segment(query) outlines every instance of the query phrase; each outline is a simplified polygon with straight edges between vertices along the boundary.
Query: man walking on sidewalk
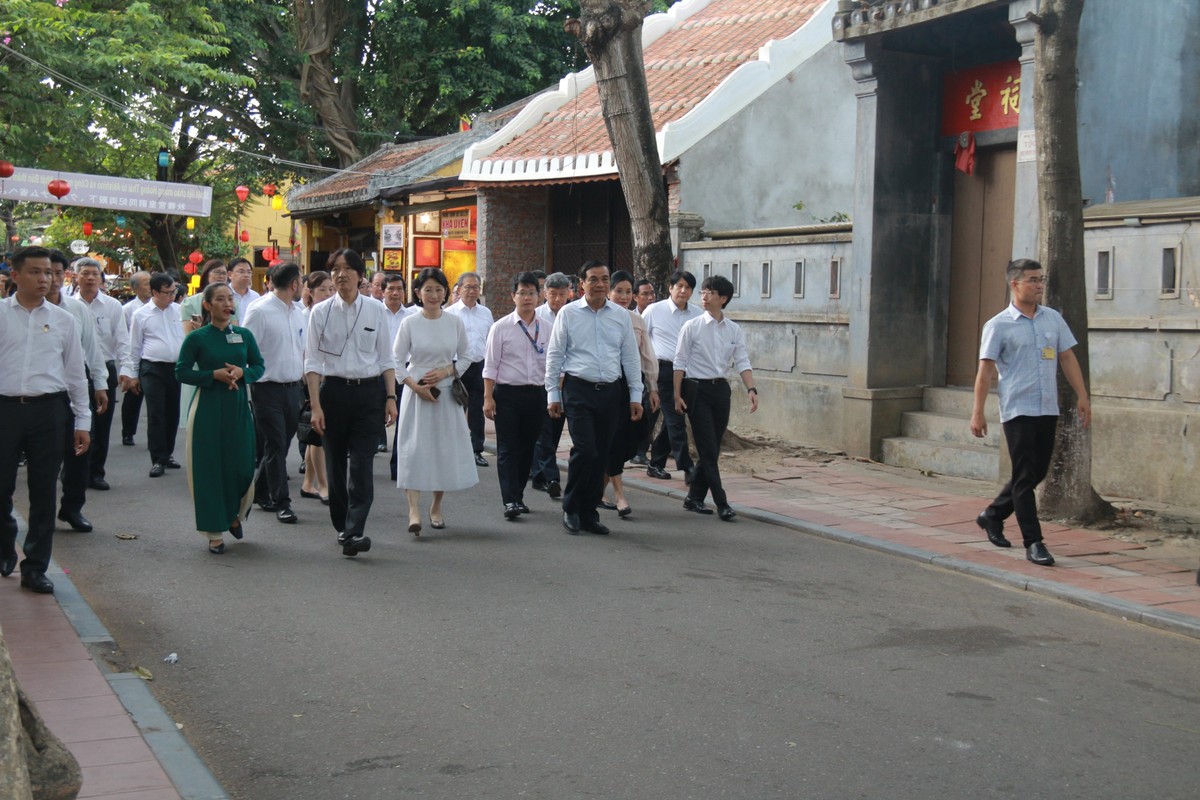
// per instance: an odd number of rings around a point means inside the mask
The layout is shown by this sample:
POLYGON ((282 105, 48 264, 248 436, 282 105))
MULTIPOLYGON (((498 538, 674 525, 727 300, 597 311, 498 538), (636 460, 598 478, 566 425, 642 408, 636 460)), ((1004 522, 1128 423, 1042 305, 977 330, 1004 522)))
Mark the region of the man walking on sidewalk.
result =
POLYGON ((460 300, 446 308, 446 312, 459 316, 463 321, 467 331, 470 347, 469 362, 465 364, 460 360, 457 367, 460 378, 468 393, 467 419, 476 466, 487 467, 489 462, 482 455, 484 447, 484 420, 483 405, 484 387, 482 375, 484 355, 487 337, 494 320, 492 312, 479 301, 481 286, 480 277, 472 271, 460 275, 456 284, 460 300))
POLYGON ((976 520, 994 546, 1007 548, 1011 546, 1003 532, 1004 520, 1015 512, 1029 562, 1047 567, 1055 563, 1044 544, 1037 512, 1035 490, 1049 470, 1059 412, 1056 381, 1058 364, 1076 395, 1080 424, 1086 428, 1090 421, 1090 401, 1079 364, 1071 349, 1077 341, 1059 312, 1039 304, 1044 292, 1045 275, 1039 262, 1021 258, 1010 263, 1006 271, 1013 303, 985 324, 981 338, 980 361, 974 388, 974 404, 970 425, 973 436, 984 437, 988 431, 983 409, 994 376, 999 375, 1000 416, 1012 464, 1012 477, 985 511, 976 520))
POLYGON ((106 374, 92 379, 97 387, 106 386, 108 395, 107 409, 93 417, 93 440, 90 450, 90 467, 88 488, 105 491, 110 488, 105 476, 111 426, 117 401, 118 365, 128 344, 128 331, 120 302, 100 291, 104 282, 103 269, 98 260, 84 257, 75 263, 78 299, 89 307, 96 320, 98 344, 106 364, 106 374))
MULTIPOLYGON (((118 356, 118 370, 127 353, 128 343, 128 333, 131 329, 133 313, 147 304, 153 295, 150 289, 150 272, 138 271, 130 277, 129 285, 136 295, 122 306, 123 319, 126 329, 125 349, 118 356)), ((122 446, 133 446, 142 406, 143 395, 139 391, 123 391, 121 403, 122 433, 122 446)))
POLYGON ((675 357, 678 334, 684 323, 702 315, 702 309, 689 303, 697 281, 690 272, 677 271, 670 278, 669 297, 648 306, 642 315, 659 363, 658 384, 663 425, 651 446, 647 475, 653 478, 670 479, 671 475, 665 468, 668 456, 673 454, 678 468, 683 470, 685 483, 690 485, 694 466, 689 452, 687 430, 684 416, 676 412, 673 379, 673 361, 675 357))

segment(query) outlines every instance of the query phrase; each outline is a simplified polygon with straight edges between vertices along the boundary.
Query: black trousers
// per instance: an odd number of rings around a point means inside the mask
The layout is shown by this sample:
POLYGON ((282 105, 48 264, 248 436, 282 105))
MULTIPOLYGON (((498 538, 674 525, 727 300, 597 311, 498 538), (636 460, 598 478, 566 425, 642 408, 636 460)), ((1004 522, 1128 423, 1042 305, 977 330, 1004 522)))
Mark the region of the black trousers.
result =
POLYGON ((1025 548, 1043 540, 1036 504, 1036 488, 1047 475, 1052 456, 1058 416, 1020 416, 1003 423, 1006 441, 1012 463, 1012 476, 983 514, 990 520, 1003 521, 1015 512, 1025 548))
POLYGON ((261 487, 256 486, 256 495, 261 499, 268 500, 267 504, 280 508, 290 506, 291 501, 288 488, 286 460, 291 441, 296 433, 302 396, 299 380, 291 383, 257 382, 251 386, 256 426, 262 441, 262 458, 259 471, 259 480, 261 487))
POLYGON ((164 463, 173 456, 180 421, 180 384, 175 377, 175 364, 170 362, 154 362, 142 359, 139 377, 147 408, 147 437, 152 463, 164 463))
MULTIPOLYGON (((67 428, 64 435, 64 450, 60 478, 62 486, 62 495, 59 509, 66 512, 81 512, 86 500, 86 494, 91 468, 91 447, 81 455, 74 454, 73 429, 73 415, 68 415, 67 428)), ((94 421, 96 410, 93 384, 89 379, 88 384, 89 405, 94 421)))
POLYGON ((719 508, 729 504, 722 485, 718 465, 721 442, 729 422, 731 399, 731 391, 728 381, 719 379, 698 382, 698 389, 687 411, 691 424, 699 459, 688 494, 689 499, 702 503, 710 491, 714 502, 719 508))
POLYGON ((28 527, 23 548, 25 559, 21 564, 21 573, 46 572, 51 558, 58 476, 65 449, 64 437, 73 426, 73 419, 65 393, 44 396, 31 403, 5 401, 0 404, 4 422, 0 426, 0 556, 10 557, 16 553, 17 524, 13 514, 13 498, 21 453, 25 452, 29 504, 28 527))
POLYGON ((694 464, 691 458, 688 446, 687 429, 684 417, 676 413, 674 407, 673 362, 659 359, 659 377, 658 384, 662 414, 664 423, 658 435, 651 445, 650 464, 661 469, 665 468, 668 456, 673 456, 679 469, 687 470, 693 468, 694 464))
POLYGON ((583 525, 598 521, 599 517, 596 510, 601 499, 609 453, 620 413, 629 413, 628 396, 622 397, 619 383, 595 384, 568 376, 562 386, 562 402, 573 443, 568 464, 568 475, 562 501, 564 512, 577 514, 583 525))
POLYGON ((118 368, 115 361, 109 361, 106 365, 108 370, 107 387, 109 402, 105 413, 101 415, 93 415, 92 441, 89 449, 90 457, 90 479, 103 479, 106 474, 105 470, 109 450, 111 429, 117 403, 118 368))
POLYGON ((385 413, 385 391, 377 379, 368 379, 356 384, 349 384, 332 377, 326 379, 320 390, 320 403, 326 420, 323 442, 330 503, 330 517, 335 530, 348 536, 362 536, 373 501, 373 459, 377 449, 379 424, 385 413))
POLYGON ((136 434, 143 401, 143 393, 124 392, 121 401, 122 433, 122 437, 132 437, 136 434))
POLYGON ((557 462, 557 451, 566 420, 565 416, 553 418, 546 415, 543 424, 542 429, 534 448, 532 467, 530 475, 532 480, 547 483, 561 481, 561 474, 557 462))
POLYGON ((472 364, 460 377, 468 393, 467 420, 473 450, 477 455, 484 450, 484 433, 483 396, 484 390, 482 373, 483 360, 472 364))
POLYGON ((503 504, 523 502, 524 492, 534 457, 534 450, 547 417, 547 401, 544 387, 535 385, 512 385, 496 384, 493 393, 496 407, 495 418, 495 429, 497 444, 497 471, 503 504))

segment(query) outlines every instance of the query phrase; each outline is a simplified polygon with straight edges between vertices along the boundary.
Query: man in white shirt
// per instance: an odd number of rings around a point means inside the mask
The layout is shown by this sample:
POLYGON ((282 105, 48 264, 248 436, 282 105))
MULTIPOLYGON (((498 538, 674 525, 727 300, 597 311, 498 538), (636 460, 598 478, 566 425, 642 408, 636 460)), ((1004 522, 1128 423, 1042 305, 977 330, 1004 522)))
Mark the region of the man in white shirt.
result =
MULTIPOLYGON (((382 300, 386 309, 389 328, 389 341, 394 342, 401 323, 409 314, 418 312, 417 306, 407 307, 403 304, 406 298, 406 286, 403 276, 397 273, 375 273, 384 275, 382 300)), ((391 478, 393 482, 397 480, 397 459, 395 444, 398 433, 398 426, 393 431, 393 447, 389 462, 391 478)), ((387 450, 386 427, 381 432, 381 437, 378 449, 382 453, 387 450)), ((402 393, 404 389, 403 381, 399 383, 397 394, 402 393)))
POLYGON ((724 316, 724 309, 733 296, 733 285, 729 279, 719 275, 706 278, 702 285, 701 300, 704 311, 702 315, 685 323, 680 329, 673 365, 673 394, 676 413, 688 415, 696 443, 699 461, 683 506, 687 510, 702 514, 712 514, 703 502, 710 491, 721 521, 732 521, 736 515, 728 503, 718 468, 721 441, 728 426, 731 390, 726 376, 731 365, 740 376, 748 393, 751 414, 757 410, 758 398, 743 333, 737 324, 724 316))
POLYGON ((162 477, 166 468, 177 469, 181 467, 173 457, 180 417, 180 384, 175 375, 175 368, 183 338, 179 307, 174 301, 176 290, 175 281, 166 273, 156 273, 150 278, 151 301, 133 314, 129 350, 120 371, 120 382, 125 391, 144 392, 147 409, 148 444, 152 465, 148 475, 152 478, 162 477))
POLYGON ((481 292, 481 283, 478 275, 472 271, 459 276, 456 286, 460 299, 445 310, 462 318, 466 328, 470 347, 468 364, 458 363, 457 368, 462 382, 468 392, 467 421, 477 466, 486 467, 488 463, 482 454, 484 447, 483 384, 482 374, 483 362, 487 336, 494 321, 492 313, 487 307, 478 302, 481 292))
MULTIPOLYGON (((554 418, 546 416, 542 432, 535 446, 531 474, 531 485, 535 490, 547 492, 553 500, 561 497, 560 471, 556 455, 565 422, 565 416, 554 418)), ((560 271, 546 277, 543 292, 545 302, 535 308, 536 318, 551 331, 560 309, 571 299, 571 279, 560 271)))
MULTIPOLYGON (((133 446, 142 406, 142 393, 136 392, 124 391, 121 402, 122 432, 122 446, 133 446)), ((135 296, 125 303, 122 311, 127 333, 132 325, 132 314, 149 302, 151 297, 150 282, 150 273, 146 271, 138 271, 131 276, 129 282, 130 288, 135 292, 135 296)), ((120 353, 118 359, 118 372, 127 355, 127 345, 125 350, 120 353)))
MULTIPOLYGON (((64 294, 63 289, 68 259, 60 250, 51 250, 52 281, 45 300, 70 313, 76 320, 88 376, 89 393, 95 399, 91 409, 93 417, 108 410, 108 398, 105 363, 98 342, 96 321, 90 310, 82 301, 64 294), (104 376, 98 384, 95 376, 104 376)), ((90 532, 94 527, 82 514, 90 471, 91 446, 87 451, 76 455, 70 448, 65 452, 62 470, 62 497, 57 519, 68 523, 76 532, 90 532)))
POLYGON ((567 483, 563 496, 563 527, 573 536, 584 530, 604 536, 610 531, 599 520, 597 508, 601 499, 610 449, 620 413, 628 413, 634 422, 642 417, 642 383, 639 353, 628 310, 608 300, 609 270, 602 262, 588 261, 579 271, 585 297, 564 306, 557 315, 547 351, 545 383, 550 417, 566 416, 572 439, 567 483), (622 398, 620 379, 623 371, 627 379, 630 395, 622 398))
POLYGON ((19 562, 16 550, 17 523, 13 516, 13 495, 21 453, 27 454, 28 528, 23 546, 25 558, 21 565, 21 585, 37 593, 53 593, 53 584, 45 575, 52 553, 56 483, 63 456, 62 438, 69 419, 74 418, 73 453, 83 454, 90 444, 91 417, 84 361, 77 323, 69 313, 45 301, 53 279, 49 249, 28 246, 13 255, 10 296, 0 302, 0 405, 5 423, 0 426, 0 576, 10 576, 19 562))
POLYGON ((251 263, 244 258, 236 258, 229 266, 230 286, 234 296, 236 318, 242 320, 248 305, 260 297, 259 293, 250 287, 253 280, 253 269, 251 263))
POLYGON ((691 483, 694 465, 688 448, 687 429, 683 416, 675 411, 672 367, 679 331, 684 323, 702 315, 702 309, 689 303, 697 281, 690 272, 676 271, 670 278, 669 297, 648 306, 642 314, 659 363, 659 389, 663 426, 651 446, 647 475, 659 479, 671 479, 671 474, 665 470, 668 455, 673 455, 678 468, 684 470, 685 485, 691 483))
POLYGON ((250 305, 241 324, 253 333, 264 361, 265 371, 262 377, 251 386, 256 422, 262 442, 262 457, 256 495, 265 500, 264 510, 274 510, 279 523, 292 524, 298 520, 292 508, 288 487, 286 459, 290 443, 296 432, 302 400, 301 382, 304 376, 304 330, 305 312, 293 303, 300 288, 300 267, 293 262, 274 267, 271 279, 273 291, 250 305))
POLYGON ((324 451, 329 491, 331 520, 344 556, 352 556, 369 551, 372 542, 364 530, 373 500, 373 457, 377 449, 380 421, 390 425, 397 414, 394 359, 384 305, 360 293, 359 286, 366 268, 359 253, 346 249, 335 252, 331 258, 331 274, 338 293, 312 308, 305 337, 305 377, 312 406, 311 424, 324 438, 324 451))
POLYGON ((118 364, 128 346, 128 330, 120 302, 100 291, 104 281, 101 262, 89 257, 78 260, 75 265, 79 300, 88 306, 96 320, 97 340, 106 368, 106 376, 101 379, 92 378, 96 386, 106 385, 109 402, 104 412, 93 414, 92 444, 89 449, 90 455, 89 488, 104 491, 110 488, 106 480, 106 469, 111 429, 116 403, 118 364))

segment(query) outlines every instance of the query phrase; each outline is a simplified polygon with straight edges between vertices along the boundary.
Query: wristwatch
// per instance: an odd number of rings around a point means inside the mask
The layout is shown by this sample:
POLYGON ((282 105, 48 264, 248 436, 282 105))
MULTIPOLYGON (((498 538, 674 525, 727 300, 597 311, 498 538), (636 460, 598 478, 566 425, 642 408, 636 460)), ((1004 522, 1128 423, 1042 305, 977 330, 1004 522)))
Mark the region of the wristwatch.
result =
POLYGON ((397 395, 387 395, 386 398, 387 399, 393 400, 397 399, 397 395))
POLYGON ((756 387, 751 387, 746 390, 748 394, 752 393, 756 395, 758 394, 758 391, 756 387))

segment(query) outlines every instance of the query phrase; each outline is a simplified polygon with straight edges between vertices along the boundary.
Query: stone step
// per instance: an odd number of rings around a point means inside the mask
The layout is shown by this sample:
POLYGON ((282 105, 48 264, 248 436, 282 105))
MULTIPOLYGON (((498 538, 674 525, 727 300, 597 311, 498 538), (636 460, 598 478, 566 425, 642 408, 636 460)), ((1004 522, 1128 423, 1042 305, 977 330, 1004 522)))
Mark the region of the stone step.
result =
MULTIPOLYGON (((973 389, 962 387, 926 387, 923 391, 923 410, 928 411, 961 416, 969 419, 973 405, 973 389)), ((985 403, 985 415, 990 424, 999 422, 999 402, 997 392, 991 391, 985 403)))
POLYGON ((901 417, 901 432, 903 437, 938 442, 950 442, 969 445, 980 445, 996 448, 1000 446, 1001 425, 994 419, 988 426, 988 434, 982 438, 977 438, 972 435, 969 426, 969 417, 928 411, 906 412, 901 417))
POLYGON ((978 445, 931 441, 901 437, 883 439, 882 444, 883 463, 894 466, 913 468, 950 476, 994 481, 998 479, 1000 464, 999 448, 978 445))

